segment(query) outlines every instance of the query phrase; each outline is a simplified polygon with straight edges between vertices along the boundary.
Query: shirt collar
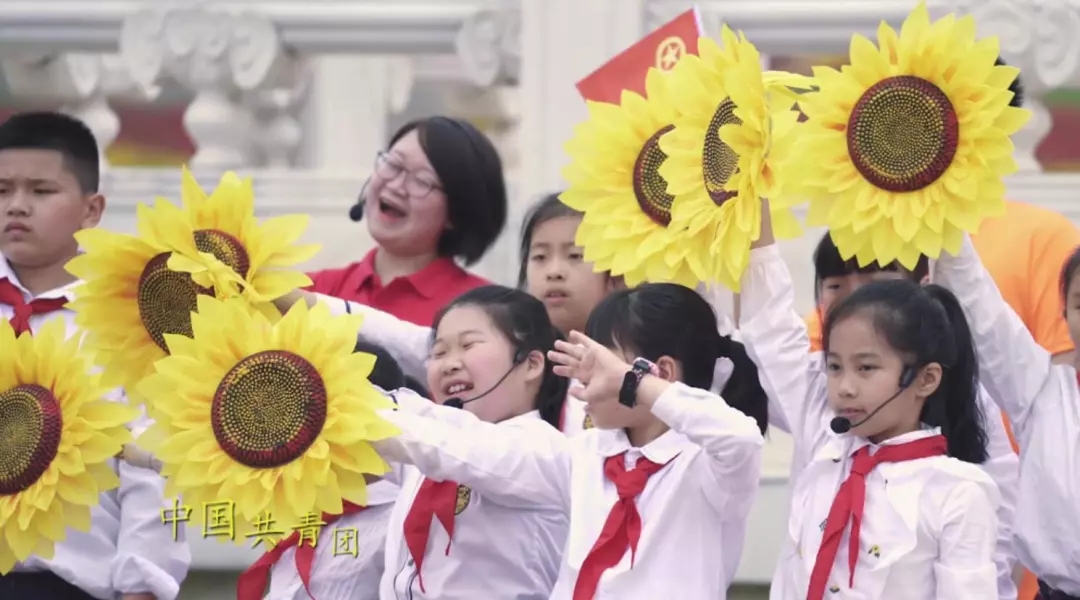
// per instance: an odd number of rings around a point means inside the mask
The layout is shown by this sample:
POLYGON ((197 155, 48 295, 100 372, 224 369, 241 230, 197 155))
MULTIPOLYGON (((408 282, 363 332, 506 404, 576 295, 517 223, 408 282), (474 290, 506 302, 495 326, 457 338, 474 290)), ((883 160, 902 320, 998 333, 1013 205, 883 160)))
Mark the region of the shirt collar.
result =
POLYGON ((882 446, 893 445, 899 445, 942 434, 940 428, 923 424, 921 429, 896 436, 879 444, 874 444, 867 439, 846 434, 831 434, 832 440, 823 449, 824 456, 838 462, 840 460, 851 455, 862 447, 869 447, 873 453, 882 446))
MULTIPOLYGON (((448 282, 459 274, 463 270, 449 257, 438 257, 422 269, 410 275, 399 278, 405 280, 421 295, 427 299, 431 299, 444 290, 448 282)), ((375 257, 377 249, 371 249, 358 265, 354 273, 354 289, 358 291, 364 286, 377 279, 377 275, 374 268, 375 257)), ((379 281, 380 285, 386 286, 386 282, 379 281)))
MULTIPOLYGON (((658 464, 665 464, 693 445, 688 439, 672 430, 668 430, 658 438, 638 449, 648 460, 658 464)), ((634 448, 630 442, 624 430, 596 430, 598 452, 605 458, 623 453, 634 448)))
POLYGON ((75 299, 74 290, 83 281, 77 280, 66 285, 46 291, 35 296, 29 292, 19 280, 17 276, 12 269, 6 257, 0 254, 0 280, 7 279, 13 284, 22 292, 26 299, 51 299, 62 298, 70 302, 75 299))

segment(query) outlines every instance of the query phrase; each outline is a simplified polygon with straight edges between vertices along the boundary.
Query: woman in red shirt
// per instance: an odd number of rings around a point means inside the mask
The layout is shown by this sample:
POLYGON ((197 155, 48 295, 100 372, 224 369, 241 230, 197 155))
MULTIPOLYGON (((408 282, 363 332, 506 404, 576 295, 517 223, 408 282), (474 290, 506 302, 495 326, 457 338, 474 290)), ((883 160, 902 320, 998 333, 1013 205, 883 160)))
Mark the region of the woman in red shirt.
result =
POLYGON ((373 173, 349 215, 355 220, 365 219, 376 246, 360 261, 338 268, 311 273, 313 291, 369 305, 419 325, 430 326, 437 311, 462 292, 490 283, 462 269, 455 259, 467 266, 476 263, 500 235, 506 220, 507 198, 500 157, 488 138, 468 122, 437 115, 405 124, 391 137, 389 149, 377 154, 373 173))

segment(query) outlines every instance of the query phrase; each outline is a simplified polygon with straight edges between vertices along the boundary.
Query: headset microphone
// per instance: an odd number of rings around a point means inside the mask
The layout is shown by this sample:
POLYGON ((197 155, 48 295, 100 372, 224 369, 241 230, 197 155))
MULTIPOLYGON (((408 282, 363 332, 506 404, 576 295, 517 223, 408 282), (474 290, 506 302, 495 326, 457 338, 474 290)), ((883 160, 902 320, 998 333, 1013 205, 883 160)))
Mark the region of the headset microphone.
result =
POLYGON ((527 359, 528 353, 518 348, 515 353, 511 367, 507 371, 496 383, 483 393, 468 399, 464 400, 458 397, 452 397, 443 402, 443 405, 452 408, 463 409, 465 404, 471 403, 484 397, 495 391, 512 372, 523 362, 527 359))
POLYGON ((853 423, 848 418, 838 416, 831 420, 830 425, 831 430, 837 434, 843 434, 867 422, 904 391, 913 383, 917 372, 914 367, 908 366, 902 371, 899 382, 899 390, 865 417, 857 422, 853 423))
POLYGON ((356 203, 349 208, 349 215, 350 219, 355 222, 360 222, 364 216, 366 200, 365 195, 370 179, 364 182, 364 184, 358 196, 356 203))

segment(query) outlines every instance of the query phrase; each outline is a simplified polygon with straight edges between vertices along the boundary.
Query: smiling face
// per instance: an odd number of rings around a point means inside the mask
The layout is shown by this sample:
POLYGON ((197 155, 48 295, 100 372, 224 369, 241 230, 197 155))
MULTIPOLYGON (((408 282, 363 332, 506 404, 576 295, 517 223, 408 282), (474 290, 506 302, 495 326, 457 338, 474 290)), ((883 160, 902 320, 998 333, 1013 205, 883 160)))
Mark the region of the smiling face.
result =
POLYGON ((98 194, 84 194, 75 175, 65 165, 63 156, 59 151, 30 149, 7 149, 0 152, 0 251, 16 267, 40 268, 64 263, 78 251, 73 234, 82 229, 96 226, 100 219, 105 200, 98 194))
POLYGON ((583 331, 589 314, 610 290, 609 278, 603 274, 594 272, 592 264, 584 261, 582 249, 574 243, 575 235, 581 220, 581 216, 561 216, 540 223, 533 229, 526 270, 526 285, 528 293, 542 301, 553 324, 565 334, 574 329, 583 331))
POLYGON ((514 345, 498 328, 491 318, 480 306, 463 305, 450 309, 439 322, 427 367, 428 385, 434 400, 441 404, 454 397, 465 401, 464 408, 486 422, 498 422, 533 410, 534 401, 543 369, 543 357, 538 352, 532 353, 539 356, 539 370, 534 363, 535 355, 519 365, 513 366, 514 345), (468 401, 488 392, 482 399, 468 401), (499 380, 509 371, 509 375, 499 384, 499 380))
POLYGON ((420 144, 418 130, 413 130, 401 138, 383 155, 378 158, 366 197, 365 218, 370 233, 375 241, 394 255, 411 256, 435 253, 441 236, 447 228, 447 199, 437 175, 420 144))

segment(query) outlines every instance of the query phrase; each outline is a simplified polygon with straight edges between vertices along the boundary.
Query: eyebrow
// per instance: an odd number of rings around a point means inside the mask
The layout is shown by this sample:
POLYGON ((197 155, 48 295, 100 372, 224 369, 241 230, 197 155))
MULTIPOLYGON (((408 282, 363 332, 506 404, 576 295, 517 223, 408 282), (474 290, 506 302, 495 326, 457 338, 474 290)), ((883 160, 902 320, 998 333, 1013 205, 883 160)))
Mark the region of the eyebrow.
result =
MULTIPOLYGON (((853 358, 860 359, 879 359, 881 358, 879 354, 872 352, 861 352, 854 355, 853 354, 853 358)), ((831 351, 826 354, 827 357, 832 358, 840 358, 839 354, 833 351, 831 351)))
MULTIPOLYGON (((438 178, 436 173, 430 168, 426 166, 422 166, 418 167, 410 164, 407 158, 403 155, 395 151, 386 151, 389 156, 398 162, 403 164, 404 167, 415 175, 429 175, 437 180, 438 178)), ((432 183, 438 183, 436 181, 432 183)))

